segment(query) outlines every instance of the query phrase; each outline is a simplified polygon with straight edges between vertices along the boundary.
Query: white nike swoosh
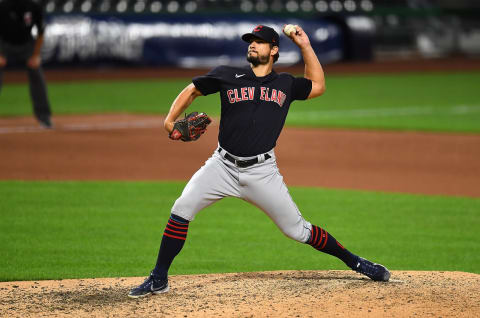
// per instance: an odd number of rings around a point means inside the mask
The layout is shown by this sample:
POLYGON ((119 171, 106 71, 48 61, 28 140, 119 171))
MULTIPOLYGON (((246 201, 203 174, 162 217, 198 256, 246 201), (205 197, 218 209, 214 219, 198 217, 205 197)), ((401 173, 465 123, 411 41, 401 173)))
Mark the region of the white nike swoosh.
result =
POLYGON ((238 78, 239 78, 245 75, 246 74, 239 74, 241 75, 235 74, 235 77, 238 78))

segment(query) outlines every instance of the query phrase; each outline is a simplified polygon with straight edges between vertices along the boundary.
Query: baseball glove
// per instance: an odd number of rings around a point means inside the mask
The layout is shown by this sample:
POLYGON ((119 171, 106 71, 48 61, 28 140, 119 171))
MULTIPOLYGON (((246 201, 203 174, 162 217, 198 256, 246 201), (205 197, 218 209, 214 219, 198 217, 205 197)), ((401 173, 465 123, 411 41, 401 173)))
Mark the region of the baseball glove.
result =
POLYGON ((193 112, 184 116, 186 117, 182 119, 175 122, 173 129, 169 135, 169 138, 176 140, 180 139, 185 142, 190 141, 194 141, 198 139, 206 131, 207 127, 211 122, 210 117, 204 113, 193 112))

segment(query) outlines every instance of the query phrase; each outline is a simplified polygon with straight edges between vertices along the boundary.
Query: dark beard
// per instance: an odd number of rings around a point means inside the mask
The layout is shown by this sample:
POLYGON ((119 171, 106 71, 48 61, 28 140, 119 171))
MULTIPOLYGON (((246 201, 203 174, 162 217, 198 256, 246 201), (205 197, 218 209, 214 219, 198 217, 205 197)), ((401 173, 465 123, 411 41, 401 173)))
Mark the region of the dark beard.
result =
POLYGON ((270 55, 264 56, 256 55, 258 56, 252 56, 247 53, 247 61, 249 62, 255 67, 261 64, 264 65, 269 63, 270 59, 270 55))

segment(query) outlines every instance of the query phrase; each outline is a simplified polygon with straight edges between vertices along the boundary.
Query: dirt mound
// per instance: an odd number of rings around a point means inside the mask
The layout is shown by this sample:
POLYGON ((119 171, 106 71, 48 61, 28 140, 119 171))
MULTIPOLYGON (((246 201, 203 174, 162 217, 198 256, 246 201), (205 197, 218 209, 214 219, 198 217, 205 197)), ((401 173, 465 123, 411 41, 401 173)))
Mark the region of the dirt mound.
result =
POLYGON ((15 282, 0 283, 0 317, 49 317, 53 316, 90 317, 124 317, 128 316, 145 317, 304 317, 336 316, 403 317, 419 316, 452 317, 478 317, 480 313, 480 275, 461 272, 437 272, 393 271, 391 280, 387 283, 374 282, 352 271, 277 271, 270 272, 194 275, 180 275, 170 277, 171 291, 166 294, 149 296, 141 299, 131 299, 127 297, 129 289, 143 281, 142 277, 15 282))

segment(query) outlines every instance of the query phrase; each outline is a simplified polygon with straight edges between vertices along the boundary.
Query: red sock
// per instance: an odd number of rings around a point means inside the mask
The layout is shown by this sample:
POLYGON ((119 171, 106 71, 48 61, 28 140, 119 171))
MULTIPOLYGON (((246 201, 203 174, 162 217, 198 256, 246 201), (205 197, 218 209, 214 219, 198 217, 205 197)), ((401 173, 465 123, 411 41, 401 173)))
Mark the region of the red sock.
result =
POLYGON ((154 275, 158 275, 162 279, 167 279, 169 268, 173 260, 183 247, 187 236, 189 221, 172 214, 166 226, 157 259, 156 265, 153 271, 154 275))
POLYGON ((316 249, 320 251, 334 256, 342 260, 346 264, 350 267, 354 265, 355 259, 355 255, 350 252, 346 249, 330 234, 325 230, 319 227, 312 224, 312 230, 311 228, 310 239, 306 243, 310 245, 316 249))

